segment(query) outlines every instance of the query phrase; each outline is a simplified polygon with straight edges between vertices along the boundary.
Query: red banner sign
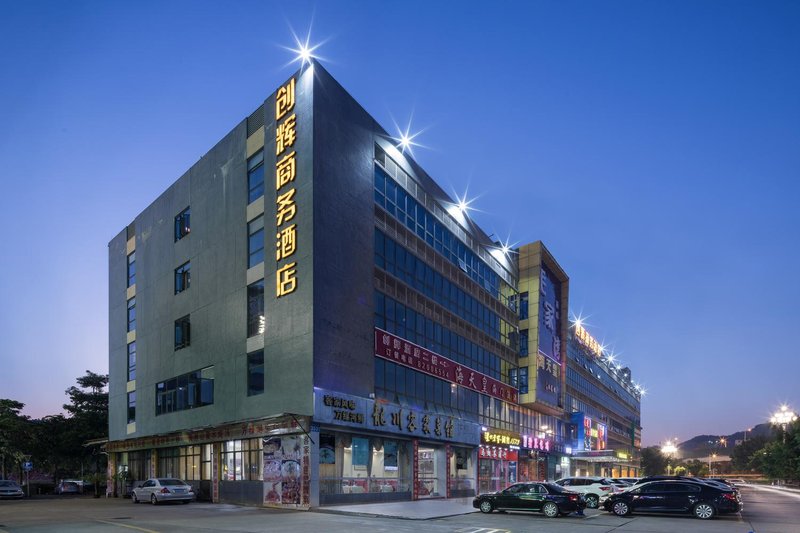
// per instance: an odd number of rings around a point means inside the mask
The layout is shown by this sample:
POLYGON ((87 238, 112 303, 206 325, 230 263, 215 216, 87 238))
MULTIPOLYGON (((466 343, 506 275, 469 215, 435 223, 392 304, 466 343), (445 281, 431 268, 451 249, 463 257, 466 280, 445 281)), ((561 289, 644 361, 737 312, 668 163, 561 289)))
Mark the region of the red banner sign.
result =
POLYGON ((513 403, 518 403, 518 393, 517 389, 458 363, 380 329, 375 328, 375 355, 393 362, 456 384, 474 391, 513 403))
POLYGON ((518 461, 518 451, 502 447, 486 446, 481 445, 479 448, 479 458, 496 459, 511 461, 518 461))

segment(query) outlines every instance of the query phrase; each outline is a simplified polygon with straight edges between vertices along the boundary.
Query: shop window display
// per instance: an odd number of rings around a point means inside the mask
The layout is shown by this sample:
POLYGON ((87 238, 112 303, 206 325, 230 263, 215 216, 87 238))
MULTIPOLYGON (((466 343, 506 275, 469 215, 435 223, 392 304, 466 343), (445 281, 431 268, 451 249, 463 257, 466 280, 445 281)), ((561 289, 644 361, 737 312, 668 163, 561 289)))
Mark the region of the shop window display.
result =
POLYGON ((320 432, 320 493, 329 495, 392 492, 410 492, 413 473, 412 468, 411 445, 408 441, 368 436, 362 436, 345 433, 320 432))
POLYGON ((450 476, 448 481, 451 494, 452 497, 467 496, 475 495, 474 487, 475 471, 472 456, 472 449, 466 448, 454 447, 451 448, 450 463, 450 476))

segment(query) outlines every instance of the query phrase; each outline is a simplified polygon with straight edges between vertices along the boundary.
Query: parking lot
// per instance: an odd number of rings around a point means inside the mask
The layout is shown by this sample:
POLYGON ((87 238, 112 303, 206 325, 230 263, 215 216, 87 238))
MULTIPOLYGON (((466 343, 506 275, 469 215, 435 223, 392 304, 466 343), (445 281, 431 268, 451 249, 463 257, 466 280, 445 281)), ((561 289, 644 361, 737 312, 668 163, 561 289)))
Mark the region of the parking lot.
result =
MULTIPOLYGON (((743 489, 745 510, 742 514, 723 516, 706 522, 686 516, 635 515, 621 518, 599 510, 586 510, 586 517, 571 516, 549 519, 539 514, 518 512, 485 514, 475 513, 436 518, 422 521, 355 514, 334 514, 323 512, 288 511, 245 507, 223 504, 195 503, 188 505, 174 504, 154 506, 146 504, 135 505, 128 499, 96 499, 86 496, 42 497, 16 501, 0 501, 0 532, 116 532, 133 531, 165 533, 207 531, 232 532, 287 531, 408 532, 433 531, 467 533, 533 532, 562 533, 580 532, 601 533, 636 532, 659 533, 689 532, 784 533, 800 532, 800 520, 797 513, 800 495, 762 489, 743 489)), ((423 505, 427 502, 408 502, 408 505, 423 505)))

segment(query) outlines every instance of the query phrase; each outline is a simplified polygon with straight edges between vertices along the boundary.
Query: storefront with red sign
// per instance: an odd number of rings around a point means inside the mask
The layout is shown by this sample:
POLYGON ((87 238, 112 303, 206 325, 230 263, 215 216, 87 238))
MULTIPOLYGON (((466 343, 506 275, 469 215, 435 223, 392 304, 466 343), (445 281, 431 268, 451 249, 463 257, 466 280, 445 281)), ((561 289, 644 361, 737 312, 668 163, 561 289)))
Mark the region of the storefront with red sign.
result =
POLYGON ((523 435, 519 453, 518 470, 518 481, 543 481, 552 478, 548 474, 548 461, 554 446, 553 440, 549 438, 541 438, 523 435))
POLYGON ((520 435, 504 431, 492 429, 487 429, 481 433, 481 442, 478 452, 478 485, 479 493, 498 491, 517 481, 518 452, 521 441, 520 435))

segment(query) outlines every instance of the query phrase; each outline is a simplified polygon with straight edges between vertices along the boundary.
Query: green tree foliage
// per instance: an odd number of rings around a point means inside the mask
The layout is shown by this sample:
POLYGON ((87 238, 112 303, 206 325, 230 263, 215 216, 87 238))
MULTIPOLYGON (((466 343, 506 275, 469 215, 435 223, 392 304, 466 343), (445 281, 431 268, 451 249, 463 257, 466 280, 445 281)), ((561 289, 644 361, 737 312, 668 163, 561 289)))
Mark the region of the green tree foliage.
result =
POLYGON ((667 469, 668 459, 663 454, 658 447, 654 446, 641 449, 641 465, 645 475, 648 476, 665 474, 667 469))
POLYGON ((12 472, 21 477, 21 463, 28 452, 27 448, 30 442, 30 424, 29 417, 20 414, 25 404, 14 400, 6 399, 0 399, 0 479, 9 477, 12 472))
POLYGON ((765 436, 754 436, 754 437, 735 446, 731 454, 731 465, 734 470, 740 472, 746 472, 755 468, 750 464, 754 454, 761 449, 771 440, 765 436))
POLYGON ((703 477, 707 476, 709 472, 708 468, 708 464, 702 461, 696 459, 692 459, 694 460, 687 461, 684 465, 692 476, 699 477, 703 477))
POLYGON ((758 470, 771 479, 782 480, 800 480, 800 420, 788 425, 785 432, 780 429, 776 430, 776 439, 755 452, 750 458, 750 467, 758 470))

